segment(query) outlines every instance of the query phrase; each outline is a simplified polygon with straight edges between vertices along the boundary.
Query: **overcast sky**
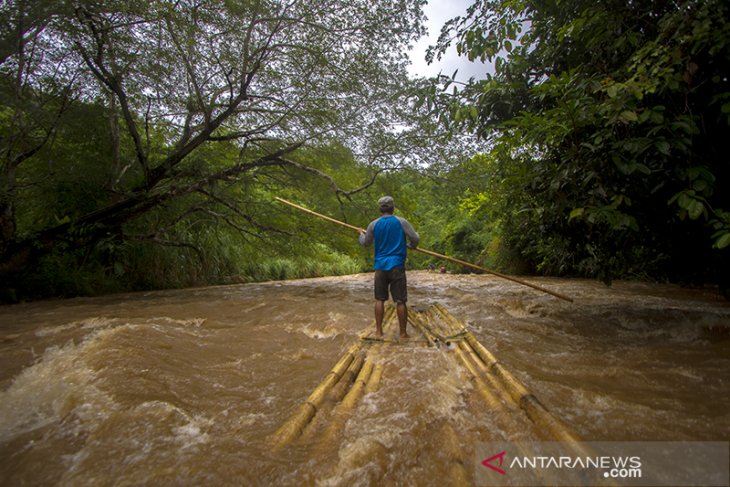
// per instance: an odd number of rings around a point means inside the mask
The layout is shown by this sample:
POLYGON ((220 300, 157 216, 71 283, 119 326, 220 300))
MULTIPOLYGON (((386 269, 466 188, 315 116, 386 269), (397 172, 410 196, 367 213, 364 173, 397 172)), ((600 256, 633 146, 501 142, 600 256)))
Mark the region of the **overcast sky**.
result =
POLYGON ((431 45, 435 45, 445 22, 454 17, 464 15, 468 6, 472 4, 474 0, 429 0, 425 7, 427 34, 418 41, 410 52, 411 64, 409 68, 409 73, 414 76, 432 77, 440 73, 450 76, 458 69, 457 80, 466 81, 469 77, 482 78, 489 67, 481 62, 470 63, 467 58, 458 56, 453 45, 440 61, 435 60, 432 64, 428 65, 425 60, 426 49, 431 45))

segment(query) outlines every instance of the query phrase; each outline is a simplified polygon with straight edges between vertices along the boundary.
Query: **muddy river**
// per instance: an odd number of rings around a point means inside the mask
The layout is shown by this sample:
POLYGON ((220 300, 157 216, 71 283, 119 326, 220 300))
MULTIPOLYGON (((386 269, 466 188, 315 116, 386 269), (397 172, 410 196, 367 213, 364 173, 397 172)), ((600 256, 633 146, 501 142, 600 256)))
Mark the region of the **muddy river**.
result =
MULTIPOLYGON (((284 449, 272 451, 269 437, 313 390, 348 347, 372 326, 371 274, 351 276, 130 294, 31 303, 0 307, 0 485, 102 486, 107 485, 450 485, 440 425, 450 424, 467 459, 480 441, 530 439, 531 428, 504 429, 495 421, 449 349, 422 346, 417 331, 411 330, 413 343, 382 347, 377 359, 384 369, 379 389, 365 394, 341 427, 324 440, 314 427, 284 449)), ((730 440, 730 304, 711 290, 691 290, 663 284, 616 282, 610 289, 595 281, 536 278, 530 281, 574 298, 574 304, 492 276, 444 275, 422 271, 409 273, 409 305, 415 310, 440 302, 469 329, 551 411, 585 440, 730 440)))

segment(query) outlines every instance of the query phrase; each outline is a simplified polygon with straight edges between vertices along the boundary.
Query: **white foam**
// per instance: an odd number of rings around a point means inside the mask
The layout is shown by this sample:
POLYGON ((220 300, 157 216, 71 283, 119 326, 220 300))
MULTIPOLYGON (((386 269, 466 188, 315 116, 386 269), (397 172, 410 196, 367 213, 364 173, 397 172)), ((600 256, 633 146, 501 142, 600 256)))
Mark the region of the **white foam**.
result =
POLYGON ((209 434, 201 429, 209 426, 208 422, 205 418, 199 417, 192 417, 189 422, 180 426, 173 428, 173 432, 175 433, 175 441, 182 444, 183 449, 210 442, 209 441, 209 434))
POLYGON ((341 334, 343 331, 340 327, 333 324, 328 324, 323 327, 319 327, 316 325, 305 325, 300 331, 304 334, 310 338, 315 339, 332 339, 341 334))
MULTIPOLYGON (((267 417, 264 413, 249 413, 244 415, 239 418, 239 424, 242 426, 251 426, 262 421, 265 421, 267 417)), ((265 402, 268 404, 272 401, 265 402)))
POLYGON ((90 419, 103 415, 114 407, 113 400, 95 386, 96 373, 81 359, 93 339, 77 344, 70 340, 62 346, 56 346, 46 349, 36 363, 20 372, 15 378, 7 390, 0 392, 0 440, 7 441, 17 436, 61 421, 73 412, 80 421, 73 424, 79 428, 85 418, 90 419))
POLYGON ((46 327, 41 328, 35 331, 35 335, 39 337, 53 336, 63 332, 77 328, 85 330, 102 329, 113 325, 117 320, 113 318, 103 317, 91 317, 82 320, 76 321, 62 325, 46 327))
POLYGON ((170 317, 164 316, 159 317, 155 317, 145 320, 149 323, 164 322, 177 325, 186 326, 192 326, 198 328, 204 324, 207 318, 198 318, 200 317, 185 319, 178 319, 170 317))

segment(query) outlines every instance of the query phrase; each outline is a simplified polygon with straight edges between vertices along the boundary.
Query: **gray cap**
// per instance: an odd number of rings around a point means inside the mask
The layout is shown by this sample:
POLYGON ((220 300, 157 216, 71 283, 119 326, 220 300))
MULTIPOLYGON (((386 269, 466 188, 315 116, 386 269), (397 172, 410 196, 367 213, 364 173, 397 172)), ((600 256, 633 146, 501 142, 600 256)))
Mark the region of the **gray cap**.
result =
POLYGON ((390 196, 384 196, 378 200, 378 204, 380 212, 394 212, 394 199, 390 196))

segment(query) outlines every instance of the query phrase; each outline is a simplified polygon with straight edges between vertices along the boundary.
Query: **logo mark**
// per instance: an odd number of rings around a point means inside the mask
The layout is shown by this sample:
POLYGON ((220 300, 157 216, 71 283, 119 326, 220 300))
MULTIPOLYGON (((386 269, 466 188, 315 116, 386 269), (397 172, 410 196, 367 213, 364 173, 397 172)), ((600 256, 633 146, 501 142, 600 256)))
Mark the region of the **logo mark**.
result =
POLYGON ((506 454, 506 451, 502 451, 502 452, 492 456, 492 457, 488 458, 482 462, 482 465, 491 469, 497 472, 502 475, 506 475, 506 471, 500 468, 503 464, 504 458, 506 454), (492 462, 497 459, 499 460, 499 466, 492 465, 492 462))

